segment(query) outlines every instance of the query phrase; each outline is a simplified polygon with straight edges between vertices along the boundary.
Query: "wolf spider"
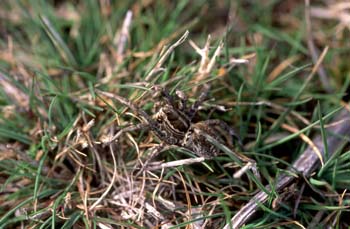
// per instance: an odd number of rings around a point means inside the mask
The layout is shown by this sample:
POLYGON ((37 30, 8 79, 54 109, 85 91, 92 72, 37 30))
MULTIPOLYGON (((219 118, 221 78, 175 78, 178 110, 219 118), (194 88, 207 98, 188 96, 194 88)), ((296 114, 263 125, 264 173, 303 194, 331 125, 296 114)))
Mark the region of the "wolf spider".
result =
MULTIPOLYGON (((152 116, 148 115, 145 111, 139 108, 126 98, 113 94, 101 91, 98 92, 103 95, 116 100, 130 109, 137 115, 146 121, 140 124, 128 126, 118 132, 111 140, 112 141, 118 138, 122 133, 147 127, 156 135, 163 144, 157 149, 154 155, 161 151, 165 144, 168 146, 173 145, 182 147, 205 159, 210 159, 218 155, 220 151, 214 144, 208 140, 208 135, 219 143, 224 144, 223 136, 228 136, 236 138, 241 146, 240 139, 233 129, 224 121, 216 119, 211 119, 197 122, 193 122, 199 108, 207 97, 209 86, 205 85, 203 90, 198 98, 192 105, 188 105, 188 100, 185 94, 181 91, 176 91, 175 96, 173 96, 165 89, 159 86, 154 86, 150 88, 159 93, 163 99, 155 103, 154 107, 156 112, 152 116), (224 130, 225 134, 221 134, 224 130)), ((245 169, 252 169, 254 174, 259 176, 255 166, 255 161, 235 152, 235 156, 249 165, 245 169)))

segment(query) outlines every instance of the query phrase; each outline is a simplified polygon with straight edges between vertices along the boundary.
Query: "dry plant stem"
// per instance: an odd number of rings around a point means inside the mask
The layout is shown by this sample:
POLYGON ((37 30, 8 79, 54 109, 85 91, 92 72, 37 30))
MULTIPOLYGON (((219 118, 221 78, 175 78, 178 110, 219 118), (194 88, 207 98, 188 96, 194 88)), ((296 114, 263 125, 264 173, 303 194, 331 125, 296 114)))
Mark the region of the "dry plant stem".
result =
POLYGON ((187 30, 182 36, 181 38, 168 48, 164 54, 162 55, 161 56, 155 67, 151 70, 145 78, 146 83, 147 82, 151 79, 152 75, 159 70, 168 57, 174 50, 177 46, 181 45, 187 38, 189 34, 189 33, 187 30))
POLYGON ((203 162, 204 161, 207 159, 203 157, 197 157, 199 158, 194 158, 179 160, 169 162, 165 163, 161 163, 160 165, 157 165, 147 168, 147 170, 155 170, 167 168, 173 167, 177 167, 182 165, 186 165, 203 162))
POLYGON ((132 19, 132 11, 130 10, 128 10, 124 20, 123 25, 119 34, 118 35, 120 36, 116 36, 117 40, 115 43, 117 44, 117 62, 120 63, 122 62, 125 49, 129 36, 129 30, 131 25, 132 19))
POLYGON ((112 157, 113 161, 113 176, 109 185, 105 191, 98 199, 98 200, 91 205, 89 209, 91 211, 105 198, 113 186, 116 179, 117 173, 117 166, 116 159, 114 155, 113 145, 112 144, 108 147, 110 148, 110 153, 112 157))
MULTIPOLYGON (((313 63, 315 64, 318 62, 319 56, 319 52, 316 47, 314 43, 312 35, 310 11, 310 2, 309 0, 305 0, 305 16, 307 32, 307 43, 309 51, 310 51, 313 63)), ((333 90, 330 83, 329 78, 322 64, 320 64, 318 69, 317 70, 319 76, 323 87, 327 92, 327 93, 331 93, 334 91, 333 90)))
POLYGON ((4 74, 0 72, 0 87, 3 89, 7 96, 9 96, 13 103, 15 105, 20 108, 25 108, 29 107, 29 97, 23 92, 18 88, 10 82, 4 74))
POLYGON ((143 123, 140 123, 136 125, 132 125, 124 128, 120 130, 110 139, 109 139, 108 143, 110 143, 118 139, 122 134, 133 131, 144 129, 148 129, 148 128, 147 124, 143 123))
MULTIPOLYGON (((137 177, 141 175, 146 169, 151 160, 161 153, 162 152, 168 150, 173 146, 169 145, 166 145, 163 143, 160 144, 152 148, 148 158, 143 164, 141 168, 139 169, 138 170, 135 176, 137 177)), ((136 167, 135 169, 137 169, 136 167)))
MULTIPOLYGON (((347 119, 350 117, 350 113, 347 109, 342 109, 334 119, 336 125, 329 126, 326 130, 329 134, 327 140, 328 149, 329 157, 344 143, 346 138, 350 138, 350 122, 338 122, 341 120, 347 119), (343 135, 343 138, 338 137, 343 135)), ((262 191, 260 191, 244 206, 239 210, 231 220, 231 224, 226 224, 224 229, 234 228, 238 228, 247 223, 250 218, 258 209, 259 205, 264 204, 267 200, 269 198, 269 194, 262 191)), ((315 153, 314 154, 313 148, 309 146, 300 156, 293 164, 289 170, 293 175, 295 172, 301 173, 301 175, 306 177, 310 176, 313 171, 319 166, 319 159, 315 153)), ((277 178, 277 182, 274 190, 277 192, 290 185, 296 178, 296 177, 289 174, 284 174, 277 178)), ((318 134, 313 140, 314 144, 318 147, 324 156, 325 151, 324 146, 321 134, 318 134)), ((266 186, 266 190, 271 190, 271 186, 266 186)))
MULTIPOLYGON (((161 52, 159 60, 149 73, 146 75, 145 80, 147 82, 145 85, 145 87, 151 87, 155 81, 155 79, 151 80, 151 78, 158 74, 160 72, 164 71, 164 69, 162 66, 167 59, 175 49, 177 47, 186 41, 187 38, 189 34, 189 31, 186 30, 184 34, 173 44, 168 48, 164 47, 165 51, 163 52, 161 52)), ((145 96, 147 92, 143 92, 142 94, 138 96, 136 90, 131 96, 130 98, 138 97, 134 100, 137 101, 141 99, 145 96)))
MULTIPOLYGON (((192 41, 189 42, 190 44, 201 57, 201 61, 200 66, 198 70, 198 74, 196 76, 193 80, 193 82, 199 82, 206 78, 211 72, 213 68, 216 61, 216 59, 220 54, 223 47, 223 42, 221 41, 217 47, 212 57, 213 58, 209 58, 209 51, 211 38, 209 34, 206 43, 203 49, 201 49, 192 41)), ((194 87, 193 91, 196 91, 198 87, 194 87)))

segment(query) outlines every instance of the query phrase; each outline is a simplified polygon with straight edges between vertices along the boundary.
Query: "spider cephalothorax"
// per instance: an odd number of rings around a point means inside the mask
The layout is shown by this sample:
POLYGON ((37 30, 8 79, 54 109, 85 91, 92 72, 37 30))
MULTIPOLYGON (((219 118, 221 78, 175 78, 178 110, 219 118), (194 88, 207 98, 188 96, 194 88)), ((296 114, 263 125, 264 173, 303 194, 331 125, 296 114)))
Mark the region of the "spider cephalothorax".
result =
POLYGON ((164 140, 166 143, 178 145, 182 143, 181 142, 190 126, 190 120, 184 115, 178 111, 176 110, 171 106, 167 104, 161 107, 160 107, 158 111, 153 116, 154 120, 158 123, 160 130, 168 136, 164 140))

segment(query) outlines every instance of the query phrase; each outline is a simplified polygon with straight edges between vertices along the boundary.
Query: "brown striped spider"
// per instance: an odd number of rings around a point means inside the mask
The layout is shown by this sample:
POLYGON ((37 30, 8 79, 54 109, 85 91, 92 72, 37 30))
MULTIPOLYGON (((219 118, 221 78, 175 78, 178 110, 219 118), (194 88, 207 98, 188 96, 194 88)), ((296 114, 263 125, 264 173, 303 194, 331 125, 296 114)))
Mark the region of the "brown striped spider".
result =
MULTIPOLYGON (((231 142, 233 136, 240 143, 239 138, 233 129, 224 121, 216 119, 212 119, 196 122, 192 122, 199 108, 206 98, 209 90, 209 86, 205 85, 203 91, 195 102, 190 105, 186 96, 182 91, 176 91, 173 97, 168 91, 158 85, 151 88, 156 92, 160 94, 162 99, 154 104, 155 113, 150 115, 127 99, 115 94, 99 91, 98 92, 103 95, 116 100, 127 107, 136 115, 143 119, 144 123, 139 124, 126 127, 118 132, 111 140, 117 139, 122 133, 139 129, 146 127, 154 133, 163 144, 156 150, 160 152, 163 146, 168 146, 173 145, 185 148, 200 157, 207 159, 211 159, 219 154, 220 149, 209 140, 208 136, 213 140, 221 144, 225 144, 224 138, 231 139, 227 142, 231 142)), ((234 155, 249 165, 249 167, 245 166, 245 171, 247 168, 253 170, 254 174, 258 175, 255 165, 255 161, 235 152, 234 155)), ((154 155, 158 154, 155 151, 154 155)))

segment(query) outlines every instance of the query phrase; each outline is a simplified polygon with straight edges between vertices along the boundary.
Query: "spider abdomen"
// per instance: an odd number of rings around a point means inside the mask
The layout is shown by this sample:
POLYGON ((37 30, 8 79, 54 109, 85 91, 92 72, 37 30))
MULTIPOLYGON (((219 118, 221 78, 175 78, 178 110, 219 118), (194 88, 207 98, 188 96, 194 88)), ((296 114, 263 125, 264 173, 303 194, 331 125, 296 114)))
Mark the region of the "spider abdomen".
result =
POLYGON ((186 133, 184 138, 182 144, 184 147, 189 149, 195 153, 196 155, 201 156, 207 158, 212 158, 218 154, 219 153, 219 149, 214 145, 210 142, 208 140, 204 134, 207 134, 213 137, 217 140, 221 142, 222 140, 213 130, 212 128, 211 128, 203 122, 200 122, 193 124, 186 133))

